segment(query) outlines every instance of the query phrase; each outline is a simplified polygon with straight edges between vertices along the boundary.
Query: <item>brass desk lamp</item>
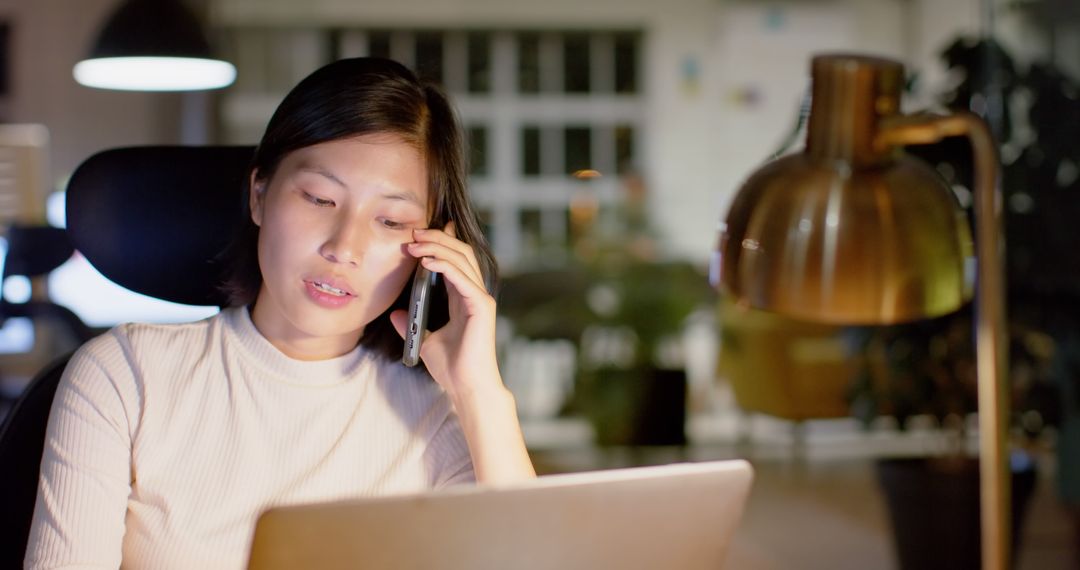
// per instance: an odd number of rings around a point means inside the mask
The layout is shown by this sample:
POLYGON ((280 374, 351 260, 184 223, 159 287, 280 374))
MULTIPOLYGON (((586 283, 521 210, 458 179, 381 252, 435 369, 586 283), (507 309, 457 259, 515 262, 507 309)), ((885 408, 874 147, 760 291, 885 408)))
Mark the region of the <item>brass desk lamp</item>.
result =
POLYGON ((1005 321, 1000 201, 996 186, 997 158, 994 142, 984 122, 973 114, 906 116, 898 114, 904 67, 895 61, 854 55, 821 55, 812 61, 813 96, 805 151, 775 160, 753 173, 736 195, 719 236, 720 287, 739 305, 768 310, 806 320, 842 324, 889 324, 938 316, 954 311, 969 297, 971 232, 952 192, 929 166, 900 152, 903 145, 932 143, 951 136, 968 136, 974 149, 977 275, 976 282, 976 340, 978 387, 982 561, 984 569, 1004 570, 1009 563, 1009 488, 1005 435, 1007 357, 1004 340, 1005 321))

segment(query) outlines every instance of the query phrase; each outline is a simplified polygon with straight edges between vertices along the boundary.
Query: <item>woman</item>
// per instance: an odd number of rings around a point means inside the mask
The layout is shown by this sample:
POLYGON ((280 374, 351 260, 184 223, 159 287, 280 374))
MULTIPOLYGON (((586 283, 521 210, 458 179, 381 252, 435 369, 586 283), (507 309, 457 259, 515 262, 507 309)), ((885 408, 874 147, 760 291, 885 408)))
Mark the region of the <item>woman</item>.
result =
POLYGON ((253 525, 260 512, 271 506, 418 491, 472 481, 497 484, 534 477, 510 395, 503 385, 494 355, 495 304, 485 285, 492 278, 494 264, 466 197, 460 130, 446 97, 400 65, 386 60, 359 58, 330 63, 302 81, 285 98, 270 121, 253 159, 246 224, 231 251, 230 307, 208 320, 182 325, 123 325, 85 345, 71 360, 53 403, 26 566, 235 568, 244 566, 253 525), (408 283, 418 263, 440 274, 445 285, 441 318, 436 308, 420 355, 427 371, 400 364, 408 283))

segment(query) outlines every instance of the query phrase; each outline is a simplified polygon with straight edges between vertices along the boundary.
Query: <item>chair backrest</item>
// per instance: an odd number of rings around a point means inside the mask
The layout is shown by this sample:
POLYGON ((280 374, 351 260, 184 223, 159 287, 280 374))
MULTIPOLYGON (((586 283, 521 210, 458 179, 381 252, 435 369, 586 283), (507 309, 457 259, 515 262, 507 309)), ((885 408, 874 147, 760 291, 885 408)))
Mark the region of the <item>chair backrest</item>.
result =
MULTIPOLYGON (((74 173, 67 187, 67 232, 73 246, 103 275, 126 288, 164 300, 193 305, 225 305, 225 296, 218 288, 224 264, 219 255, 232 239, 243 204, 241 198, 254 147, 132 147, 105 151, 88 158, 74 173)), ((68 359, 66 355, 42 371, 32 382, 0 426, 0 501, 4 514, 0 519, 0 568, 21 567, 32 518, 48 416, 53 396, 68 359)))
POLYGON ((164 300, 193 305, 225 305, 225 296, 218 290, 223 266, 219 255, 232 239, 243 204, 242 195, 254 147, 129 147, 101 152, 88 159, 74 173, 67 189, 67 231, 74 246, 94 267, 111 280, 131 290, 164 300))
POLYGON ((0 431, 0 502, 3 506, 4 516, 0 517, 0 568, 21 568, 33 513, 48 416, 59 379, 71 355, 67 354, 59 358, 40 372, 28 386, 6 417, 0 431))

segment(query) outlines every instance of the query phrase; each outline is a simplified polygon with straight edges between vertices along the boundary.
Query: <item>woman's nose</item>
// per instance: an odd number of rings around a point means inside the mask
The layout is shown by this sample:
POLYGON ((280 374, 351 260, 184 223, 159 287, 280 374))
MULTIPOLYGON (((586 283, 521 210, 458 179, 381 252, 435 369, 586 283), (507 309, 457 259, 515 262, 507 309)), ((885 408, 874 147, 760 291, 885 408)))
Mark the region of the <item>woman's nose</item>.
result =
POLYGON ((358 265, 363 256, 367 237, 361 223, 357 221, 346 220, 337 224, 334 230, 320 248, 320 254, 330 262, 348 264, 354 266, 358 265))

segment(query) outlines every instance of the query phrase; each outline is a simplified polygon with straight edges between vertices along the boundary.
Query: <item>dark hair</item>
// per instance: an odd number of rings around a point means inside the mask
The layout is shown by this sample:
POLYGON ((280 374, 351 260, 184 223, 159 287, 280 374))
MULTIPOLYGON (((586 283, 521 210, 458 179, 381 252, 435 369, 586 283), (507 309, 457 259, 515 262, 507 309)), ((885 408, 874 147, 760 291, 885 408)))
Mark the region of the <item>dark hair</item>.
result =
MULTIPOLYGON (((379 133, 395 134, 418 149, 427 160, 430 218, 428 227, 441 228, 453 219, 457 238, 473 247, 489 291, 493 291, 497 265, 466 194, 466 173, 461 129, 447 96, 435 85, 422 81, 411 71, 397 62, 378 58, 353 58, 336 61, 313 72, 293 88, 276 109, 255 152, 251 166, 258 180, 269 181, 285 156, 296 150, 321 143, 379 133)), ((229 297, 229 306, 247 306, 254 302, 263 282, 257 252, 259 229, 251 220, 248 198, 251 188, 245 188, 242 208, 243 214, 237 236, 225 254, 227 276, 222 287, 229 297)), ((408 285, 390 308, 366 326, 359 343, 372 348, 393 359, 402 357, 403 343, 387 316, 393 310, 407 307, 409 289, 408 285)), ((445 285, 441 279, 435 290, 429 318, 429 328, 436 329, 447 323, 449 317, 445 285)))

